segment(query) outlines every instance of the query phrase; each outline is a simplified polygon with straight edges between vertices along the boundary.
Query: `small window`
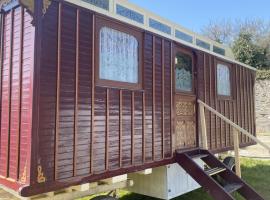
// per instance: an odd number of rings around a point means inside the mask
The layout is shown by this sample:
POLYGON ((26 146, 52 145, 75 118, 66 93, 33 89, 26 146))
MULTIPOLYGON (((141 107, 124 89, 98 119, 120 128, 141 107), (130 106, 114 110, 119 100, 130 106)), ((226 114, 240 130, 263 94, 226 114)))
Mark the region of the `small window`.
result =
POLYGON ((99 79, 106 80, 121 82, 126 83, 139 84, 139 45, 138 41, 134 36, 108 27, 103 27, 100 29, 99 42, 99 79))
POLYGON ((176 54, 175 63, 175 78, 176 90, 179 90, 185 92, 192 92, 193 90, 193 72, 192 74, 193 67, 193 63, 192 56, 188 54, 182 53, 178 53, 176 54))
POLYGON ((229 66, 228 66, 224 64, 218 63, 217 66, 217 92, 219 96, 231 97, 231 83, 230 70, 229 66))

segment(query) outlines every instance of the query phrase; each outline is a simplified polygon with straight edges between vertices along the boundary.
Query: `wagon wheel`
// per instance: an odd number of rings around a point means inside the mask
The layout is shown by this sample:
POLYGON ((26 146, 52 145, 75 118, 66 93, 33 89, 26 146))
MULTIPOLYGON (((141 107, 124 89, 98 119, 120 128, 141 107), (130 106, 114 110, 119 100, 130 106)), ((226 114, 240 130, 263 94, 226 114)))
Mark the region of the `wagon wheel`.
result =
POLYGON ((110 196, 103 195, 103 196, 94 197, 94 198, 90 200, 118 200, 115 198, 110 196))

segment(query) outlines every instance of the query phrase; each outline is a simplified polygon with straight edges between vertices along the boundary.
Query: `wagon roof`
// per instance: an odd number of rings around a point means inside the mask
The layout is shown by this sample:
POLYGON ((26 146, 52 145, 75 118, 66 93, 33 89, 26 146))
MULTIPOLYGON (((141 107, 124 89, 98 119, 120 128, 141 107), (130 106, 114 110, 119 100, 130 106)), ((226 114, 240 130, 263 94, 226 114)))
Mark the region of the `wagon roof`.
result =
MULTIPOLYGON (((177 24, 167 20, 157 15, 146 10, 131 3, 127 0, 63 0, 66 2, 77 5, 96 12, 107 16, 127 23, 142 29, 149 31, 185 45, 213 55, 219 58, 227 61, 233 63, 243 66, 252 70, 257 70, 253 67, 245 64, 238 61, 236 61, 230 48, 189 30, 177 24)), ((0 7, 3 3, 10 2, 19 2, 30 9, 33 9, 35 0, 0 0, 0 7)), ((51 0, 42 0, 45 7, 45 11, 49 6, 51 0)))
POLYGON ((221 44, 202 36, 183 27, 177 24, 167 20, 131 3, 127 0, 64 0, 67 2, 78 5, 80 6, 108 16, 125 22, 132 25, 157 34, 165 37, 188 46, 205 52, 213 55, 219 58, 245 67, 253 70, 257 70, 253 67, 242 63, 235 60, 231 50, 229 47, 221 44))

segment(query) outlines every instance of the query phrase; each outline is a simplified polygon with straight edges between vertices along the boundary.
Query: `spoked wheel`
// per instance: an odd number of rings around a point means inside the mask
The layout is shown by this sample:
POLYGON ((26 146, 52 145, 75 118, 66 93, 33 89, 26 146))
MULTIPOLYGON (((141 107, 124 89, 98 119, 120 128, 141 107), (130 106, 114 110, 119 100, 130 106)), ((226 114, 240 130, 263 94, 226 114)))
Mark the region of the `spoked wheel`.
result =
POLYGON ((90 200, 116 200, 118 199, 110 196, 104 195, 102 196, 94 197, 94 198, 90 200))

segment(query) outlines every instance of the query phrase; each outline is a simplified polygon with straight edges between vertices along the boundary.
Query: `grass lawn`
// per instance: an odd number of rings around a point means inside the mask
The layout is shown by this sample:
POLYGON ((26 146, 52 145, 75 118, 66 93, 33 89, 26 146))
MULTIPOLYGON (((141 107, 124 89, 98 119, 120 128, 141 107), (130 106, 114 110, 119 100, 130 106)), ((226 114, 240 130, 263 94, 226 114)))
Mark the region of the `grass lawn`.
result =
MULTIPOLYGON (((253 159, 243 158, 241 159, 242 175, 244 180, 249 184, 259 193, 266 199, 264 200, 270 200, 270 160, 259 160, 253 159)), ((205 192, 201 189, 198 189, 198 190, 191 192, 174 199, 175 200, 212 200, 212 198, 205 192)), ((119 194, 121 196, 120 200, 159 200, 157 199, 148 197, 140 195, 133 194, 125 191, 120 191, 119 194)), ((242 198, 238 196, 237 195, 237 200, 241 200, 242 198)), ((89 198, 90 197, 82 199, 83 200, 88 200, 89 198)))

